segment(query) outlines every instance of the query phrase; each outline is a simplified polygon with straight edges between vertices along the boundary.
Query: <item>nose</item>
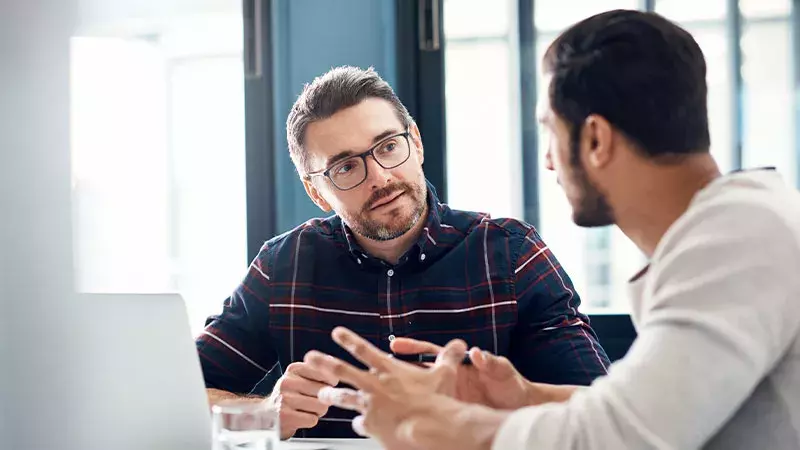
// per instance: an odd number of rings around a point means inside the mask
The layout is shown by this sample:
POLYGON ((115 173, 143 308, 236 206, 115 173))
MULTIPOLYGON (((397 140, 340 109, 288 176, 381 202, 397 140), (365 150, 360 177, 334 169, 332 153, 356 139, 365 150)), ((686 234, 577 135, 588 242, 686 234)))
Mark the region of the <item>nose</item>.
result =
POLYGON ((545 167, 547 170, 554 171, 554 167, 552 159, 551 150, 550 152, 549 148, 545 155, 545 167))
POLYGON ((367 177, 366 183, 371 186, 380 187, 384 186, 391 178, 391 171, 382 167, 374 158, 375 157, 370 155, 365 158, 367 177))

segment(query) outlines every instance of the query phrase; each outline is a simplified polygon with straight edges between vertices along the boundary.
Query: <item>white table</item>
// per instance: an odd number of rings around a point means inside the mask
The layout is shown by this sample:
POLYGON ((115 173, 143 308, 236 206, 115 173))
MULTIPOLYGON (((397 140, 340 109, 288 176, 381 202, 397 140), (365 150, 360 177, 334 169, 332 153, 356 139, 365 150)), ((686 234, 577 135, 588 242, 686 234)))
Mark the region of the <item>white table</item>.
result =
POLYGON ((282 443, 280 450, 383 450, 377 441, 369 439, 302 439, 294 438, 282 443))

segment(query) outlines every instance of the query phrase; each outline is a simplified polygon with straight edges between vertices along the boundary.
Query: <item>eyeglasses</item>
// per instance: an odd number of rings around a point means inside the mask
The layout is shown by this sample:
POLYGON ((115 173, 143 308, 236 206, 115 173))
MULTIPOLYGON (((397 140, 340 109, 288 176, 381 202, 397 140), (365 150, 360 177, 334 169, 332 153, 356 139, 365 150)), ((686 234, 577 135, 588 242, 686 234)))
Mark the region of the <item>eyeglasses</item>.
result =
POLYGON ((376 163, 385 169, 393 169, 405 163, 410 157, 409 131, 390 136, 381 141, 365 152, 357 155, 351 156, 334 164, 325 170, 306 174, 307 179, 316 176, 326 176, 336 188, 344 191, 353 189, 363 183, 368 176, 366 158, 372 156, 376 163))

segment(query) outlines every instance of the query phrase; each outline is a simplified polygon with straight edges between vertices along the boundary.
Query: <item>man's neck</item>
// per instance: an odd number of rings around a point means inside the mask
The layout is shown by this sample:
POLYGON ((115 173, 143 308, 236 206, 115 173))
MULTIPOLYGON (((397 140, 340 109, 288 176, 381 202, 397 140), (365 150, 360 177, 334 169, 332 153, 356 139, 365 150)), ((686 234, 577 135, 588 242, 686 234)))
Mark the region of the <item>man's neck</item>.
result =
POLYGON ((418 240, 425 227, 429 211, 428 207, 426 202, 425 209, 415 225, 407 232, 397 238, 385 241, 378 241, 366 238, 356 233, 352 233, 357 243, 370 255, 392 264, 397 264, 399 260, 418 240))
POLYGON ((637 178, 640 182, 639 186, 626 185, 626 193, 622 195, 623 201, 612 206, 615 214, 616 223, 625 234, 650 258, 667 230, 685 213, 695 195, 716 178, 720 176, 720 172, 714 160, 708 155, 699 155, 674 165, 654 165, 643 171, 637 178))

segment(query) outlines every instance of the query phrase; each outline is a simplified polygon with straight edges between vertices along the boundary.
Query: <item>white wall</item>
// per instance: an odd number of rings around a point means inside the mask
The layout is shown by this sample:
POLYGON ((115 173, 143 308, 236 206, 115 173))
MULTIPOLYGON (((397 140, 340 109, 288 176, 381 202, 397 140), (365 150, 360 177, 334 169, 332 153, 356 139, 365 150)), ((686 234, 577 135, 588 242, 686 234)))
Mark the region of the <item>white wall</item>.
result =
POLYGON ((88 313, 71 307, 72 268, 70 217, 69 86, 69 38, 73 29, 77 2, 69 0, 28 0, 0 2, 0 93, 0 259, 0 327, 2 350, 0 357, 0 403, 5 421, 0 427, 0 446, 5 449, 71 449, 70 443, 77 442, 72 410, 82 396, 79 374, 72 371, 74 361, 68 361, 60 350, 69 346, 74 337, 69 326, 72 316, 88 313))

